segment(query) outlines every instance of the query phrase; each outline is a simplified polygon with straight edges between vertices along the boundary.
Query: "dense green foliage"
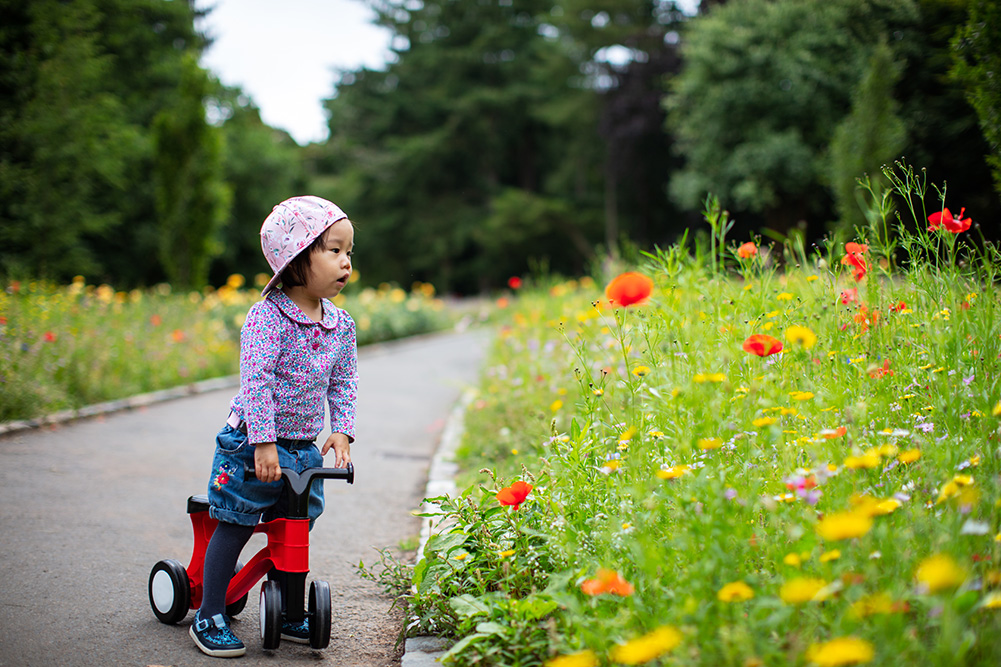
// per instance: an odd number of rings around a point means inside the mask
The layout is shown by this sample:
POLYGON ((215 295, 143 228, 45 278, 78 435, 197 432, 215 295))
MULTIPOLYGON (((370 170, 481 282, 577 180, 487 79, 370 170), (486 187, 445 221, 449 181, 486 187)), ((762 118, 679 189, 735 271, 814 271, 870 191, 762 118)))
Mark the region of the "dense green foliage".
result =
POLYGON ((1001 73, 1001 4, 988 0, 971 0, 968 20, 954 38, 953 45, 955 60, 953 74, 964 86, 968 100, 977 113, 984 136, 988 143, 989 151, 986 159, 993 172, 997 192, 1001 194, 1001 73))
POLYGON ((330 140, 304 146, 261 122, 257 108, 240 90, 224 87, 197 64, 209 40, 197 30, 193 0, 0 0, 0 276, 65 281, 75 275, 128 288, 168 280, 197 286, 266 270, 256 239, 260 222, 277 200, 310 191, 340 203, 359 226, 358 268, 365 283, 431 281, 444 291, 469 293, 499 287, 510 275, 586 272, 606 257, 673 241, 695 224, 707 192, 717 195, 741 238, 760 231, 780 238, 793 229, 815 241, 836 222, 839 234, 860 221, 856 179, 901 156, 928 168, 994 237, 1001 204, 992 188, 990 165, 998 168, 997 9, 989 0, 741 0, 702 2, 698 16, 685 15, 672 0, 485 0, 477 2, 370 0, 381 24, 393 32, 394 59, 383 70, 340 71, 328 102, 330 140))

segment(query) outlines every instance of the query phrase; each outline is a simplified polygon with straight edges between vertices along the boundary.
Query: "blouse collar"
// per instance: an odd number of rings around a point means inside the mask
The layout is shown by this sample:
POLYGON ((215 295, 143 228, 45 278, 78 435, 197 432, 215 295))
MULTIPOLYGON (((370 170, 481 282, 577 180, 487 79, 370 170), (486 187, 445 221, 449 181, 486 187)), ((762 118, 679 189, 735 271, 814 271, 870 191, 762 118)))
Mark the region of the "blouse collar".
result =
POLYGON ((318 324, 322 327, 329 330, 335 329, 339 320, 339 310, 329 299, 321 299, 323 314, 321 321, 317 322, 308 317, 291 298, 280 289, 273 289, 266 297, 275 305, 290 319, 299 324, 306 325, 314 325, 318 324))

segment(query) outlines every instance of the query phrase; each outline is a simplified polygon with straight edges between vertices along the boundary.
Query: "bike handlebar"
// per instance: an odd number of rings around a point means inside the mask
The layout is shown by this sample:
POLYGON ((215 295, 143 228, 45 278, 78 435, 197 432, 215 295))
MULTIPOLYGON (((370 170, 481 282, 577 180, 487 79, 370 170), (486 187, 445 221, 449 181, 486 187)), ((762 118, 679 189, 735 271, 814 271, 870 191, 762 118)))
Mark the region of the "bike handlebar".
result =
MULTIPOLYGON (((342 479, 350 484, 354 484, 354 469, 352 463, 348 463, 346 468, 311 468, 299 473, 290 468, 281 468, 283 478, 295 495, 300 496, 307 492, 313 479, 342 479)), ((249 478, 256 478, 255 468, 247 466, 245 470, 245 476, 249 478)))

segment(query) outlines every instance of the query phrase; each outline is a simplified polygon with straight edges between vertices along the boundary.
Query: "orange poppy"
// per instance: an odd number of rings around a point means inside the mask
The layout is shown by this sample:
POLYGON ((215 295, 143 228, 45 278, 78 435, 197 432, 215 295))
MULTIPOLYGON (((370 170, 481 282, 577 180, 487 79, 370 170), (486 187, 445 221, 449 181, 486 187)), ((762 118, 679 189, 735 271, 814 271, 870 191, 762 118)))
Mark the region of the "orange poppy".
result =
POLYGON ((606 297, 613 306, 627 307, 644 303, 651 296, 653 289, 653 280, 647 276, 637 272, 626 272, 613 279, 606 288, 605 293, 606 297))
POLYGON ((771 336, 764 334, 755 334, 748 337, 744 342, 742 346, 743 350, 747 352, 761 357, 765 357, 782 351, 783 345, 781 341, 771 336))
POLYGON ((516 511, 534 488, 532 485, 522 481, 516 481, 511 485, 500 490, 496 495, 496 497, 500 504, 506 506, 513 506, 516 511))
POLYGON ((742 259, 746 259, 754 256, 758 253, 758 249, 755 243, 749 241, 740 245, 737 251, 737 255, 742 259))
POLYGON ((634 587, 629 583, 617 572, 613 570, 603 568, 599 568, 595 578, 586 580, 581 585, 581 591, 588 595, 593 596, 607 593, 622 596, 630 596, 634 591, 634 587))

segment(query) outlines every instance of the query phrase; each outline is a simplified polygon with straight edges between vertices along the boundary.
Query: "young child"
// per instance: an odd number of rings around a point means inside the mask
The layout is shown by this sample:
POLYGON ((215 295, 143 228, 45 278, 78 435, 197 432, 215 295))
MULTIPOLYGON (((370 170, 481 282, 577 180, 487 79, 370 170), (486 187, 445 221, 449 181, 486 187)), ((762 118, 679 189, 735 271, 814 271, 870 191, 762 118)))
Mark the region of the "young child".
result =
MULTIPOLYGON (((210 516, 220 521, 205 552, 202 602, 189 631, 197 646, 209 656, 236 657, 245 654, 245 646, 231 631, 224 613, 226 592, 240 553, 263 514, 266 521, 282 513, 277 504, 283 487, 280 467, 294 468, 298 472, 323 465, 323 456, 333 449, 336 468, 350 463, 350 444, 354 439, 357 374, 356 330, 352 318, 327 300, 339 294, 351 277, 354 230, 346 215, 335 204, 315 196, 301 196, 279 203, 261 226, 262 249, 275 275, 261 293, 267 298, 251 306, 241 332, 240 389, 232 401, 229 419, 218 435, 209 486, 210 516), (331 434, 320 450, 313 442, 323 428, 325 400, 329 405, 331 434), (256 478, 244 475, 245 466, 255 470, 256 478)), ((308 644, 308 618, 303 624, 283 624, 281 638, 308 644)), ((308 504, 311 524, 323 510, 322 484, 314 484, 308 504)))

